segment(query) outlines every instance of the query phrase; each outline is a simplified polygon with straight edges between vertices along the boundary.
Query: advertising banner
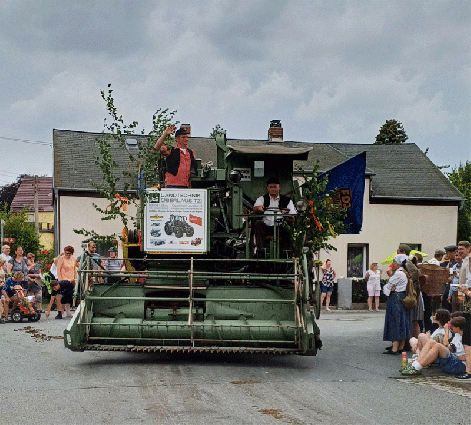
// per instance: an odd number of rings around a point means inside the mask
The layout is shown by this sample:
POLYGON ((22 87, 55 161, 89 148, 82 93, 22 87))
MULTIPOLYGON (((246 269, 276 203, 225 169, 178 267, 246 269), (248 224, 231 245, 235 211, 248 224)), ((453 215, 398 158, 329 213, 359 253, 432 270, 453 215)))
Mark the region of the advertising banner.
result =
POLYGON ((203 189, 164 189, 158 190, 148 189, 145 194, 147 199, 144 214, 145 225, 144 244, 144 250, 148 252, 159 252, 202 253, 207 251, 207 191, 203 189))

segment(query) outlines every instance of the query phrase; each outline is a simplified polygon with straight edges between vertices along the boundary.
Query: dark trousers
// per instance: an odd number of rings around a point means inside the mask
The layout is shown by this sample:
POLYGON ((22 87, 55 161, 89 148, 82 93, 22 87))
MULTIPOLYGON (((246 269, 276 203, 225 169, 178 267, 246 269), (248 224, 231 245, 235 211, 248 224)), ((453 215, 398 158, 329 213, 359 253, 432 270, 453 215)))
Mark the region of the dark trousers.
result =
MULTIPOLYGON (((256 244, 257 248, 257 252, 261 252, 265 247, 267 243, 267 236, 274 236, 274 226, 267 226, 263 220, 257 220, 254 225, 254 231, 256 244)), ((280 224, 277 229, 280 240, 280 246, 281 250, 290 249, 290 239, 288 231, 280 224)))
POLYGON ((466 322, 465 327, 463 331, 462 340, 463 345, 471 345, 471 317, 470 313, 463 313, 464 318, 465 316, 466 322))
POLYGON ((438 324, 434 324, 431 319, 432 314, 438 309, 440 308, 441 302, 441 297, 435 297, 429 296, 422 292, 424 304, 424 326, 425 332, 430 331, 431 333, 438 328, 438 324))
POLYGON ((430 331, 431 331, 432 327, 432 322, 431 318, 432 312, 432 297, 427 295, 424 293, 422 293, 423 297, 424 307, 424 328, 425 332, 430 331))

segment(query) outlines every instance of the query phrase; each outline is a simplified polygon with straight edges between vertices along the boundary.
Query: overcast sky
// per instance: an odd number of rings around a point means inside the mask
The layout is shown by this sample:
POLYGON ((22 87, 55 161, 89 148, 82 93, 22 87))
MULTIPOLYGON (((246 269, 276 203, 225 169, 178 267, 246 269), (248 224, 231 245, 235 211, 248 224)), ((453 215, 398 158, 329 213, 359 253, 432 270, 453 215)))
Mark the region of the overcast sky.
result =
POLYGON ((429 156, 436 165, 455 165, 470 159, 470 36, 471 2, 458 0, 396 1, 281 0, 253 1, 140 1, 0 0, 0 144, 1 148, 0 185, 13 182, 20 173, 52 175, 52 128, 94 132, 102 132, 106 109, 99 92, 111 82, 117 107, 127 121, 138 120, 140 128, 150 130, 153 111, 159 108, 177 110, 177 120, 192 124, 192 135, 207 137, 218 122, 226 130, 228 138, 266 139, 270 119, 278 119, 282 122, 285 140, 321 142, 373 143, 381 125, 389 118, 402 122, 410 140, 424 150, 429 147, 429 156))

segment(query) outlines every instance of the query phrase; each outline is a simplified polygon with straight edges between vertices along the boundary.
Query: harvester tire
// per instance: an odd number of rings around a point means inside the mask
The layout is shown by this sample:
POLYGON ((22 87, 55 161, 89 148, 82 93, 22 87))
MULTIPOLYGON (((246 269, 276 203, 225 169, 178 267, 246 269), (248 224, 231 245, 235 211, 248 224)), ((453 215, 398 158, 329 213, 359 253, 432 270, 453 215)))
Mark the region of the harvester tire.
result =
POLYGON ((321 297, 320 282, 316 282, 315 286, 315 290, 313 295, 313 299, 315 304, 315 316, 316 320, 319 320, 321 311, 321 303, 320 299, 321 297))
POLYGON ((175 235, 177 238, 181 238, 183 235, 183 229, 181 227, 177 227, 176 229, 175 227, 175 235))
POLYGON ((172 233, 172 226, 170 222, 167 222, 164 227, 164 230, 167 235, 171 235, 172 233))
POLYGON ((190 226, 189 225, 186 232, 187 236, 188 237, 192 237, 194 234, 194 228, 190 226))

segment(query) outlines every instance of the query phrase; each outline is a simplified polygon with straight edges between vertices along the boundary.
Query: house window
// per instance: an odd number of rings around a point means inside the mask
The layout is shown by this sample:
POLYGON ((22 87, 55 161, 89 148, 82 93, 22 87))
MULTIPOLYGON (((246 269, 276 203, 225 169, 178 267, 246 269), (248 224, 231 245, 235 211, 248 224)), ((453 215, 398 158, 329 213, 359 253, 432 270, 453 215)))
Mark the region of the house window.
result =
POLYGON ((347 251, 347 277, 353 277, 362 278, 366 272, 368 268, 368 244, 348 244, 347 251))
POLYGON ((422 251, 421 244, 413 243, 406 243, 406 245, 408 245, 411 249, 412 250, 422 251))

